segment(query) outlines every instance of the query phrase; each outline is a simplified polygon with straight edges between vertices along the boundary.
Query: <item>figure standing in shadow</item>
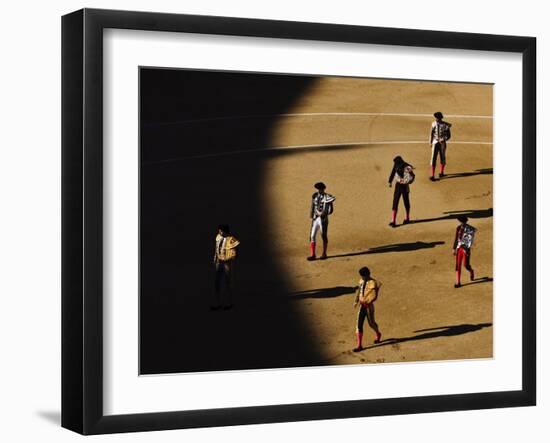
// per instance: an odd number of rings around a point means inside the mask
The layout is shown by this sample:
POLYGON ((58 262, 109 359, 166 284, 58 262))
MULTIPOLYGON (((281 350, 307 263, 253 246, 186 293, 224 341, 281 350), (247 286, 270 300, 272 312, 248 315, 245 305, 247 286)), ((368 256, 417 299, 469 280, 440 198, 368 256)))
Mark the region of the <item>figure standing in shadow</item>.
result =
POLYGON ((235 237, 231 235, 229 226, 225 224, 218 225, 218 231, 215 241, 215 250, 213 262, 215 267, 214 296, 214 301, 211 306, 211 310, 219 310, 222 306, 224 310, 231 309, 233 301, 233 277, 235 260, 237 256, 237 247, 240 243, 235 237))

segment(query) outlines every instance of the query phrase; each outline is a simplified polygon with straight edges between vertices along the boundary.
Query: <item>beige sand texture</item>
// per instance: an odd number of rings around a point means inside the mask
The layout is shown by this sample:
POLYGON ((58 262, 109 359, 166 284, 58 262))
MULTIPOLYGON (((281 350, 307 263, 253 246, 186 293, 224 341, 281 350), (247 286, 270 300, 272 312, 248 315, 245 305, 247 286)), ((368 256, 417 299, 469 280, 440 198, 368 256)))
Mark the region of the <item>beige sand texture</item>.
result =
POLYGON ((152 277, 142 280, 142 371, 147 373, 460 359, 491 358, 493 353, 493 206, 492 85, 329 77, 315 79, 291 106, 272 118, 268 137, 254 151, 223 154, 213 146, 225 142, 235 152, 256 133, 262 121, 242 110, 228 118, 154 127, 146 135, 156 143, 170 147, 168 160, 145 162, 142 173, 143 190, 158 187, 144 197, 142 225, 142 270, 152 277), (212 313, 207 309, 212 286, 211 257, 216 224, 229 221, 242 244, 236 270, 234 310, 212 313), (374 334, 365 322, 364 352, 354 353, 357 309, 352 306, 360 267, 367 266, 383 284, 375 309, 383 340, 378 346, 372 343, 374 334), (308 263, 311 195, 316 181, 323 181, 336 199, 329 226, 329 258, 308 263), (471 282, 463 270, 463 287, 455 290, 452 246, 458 214, 466 214, 478 230, 471 260, 478 280, 471 282), (416 179, 411 186, 411 225, 401 226, 405 211, 401 201, 396 228, 389 227, 393 189, 387 186, 394 156, 399 155, 415 167, 416 179), (434 111, 441 111, 452 125, 452 139, 448 144, 446 177, 436 182, 429 181, 429 134, 434 111), (196 153, 207 152, 210 158, 189 159, 190 148, 196 153), (184 150, 177 144, 168 146, 170 140, 189 141, 184 150), (248 175, 257 178, 248 184, 248 175))
MULTIPOLYGON (((266 172, 265 198, 272 203, 268 236, 274 240, 279 266, 285 270, 298 296, 311 295, 298 302, 316 342, 320 342, 328 363, 384 362, 492 357, 492 282, 482 280, 492 278, 492 121, 492 112, 492 87, 484 85, 368 80, 346 80, 330 78, 318 82, 314 90, 291 112, 300 113, 346 112, 351 113, 391 113, 396 115, 340 115, 293 116, 281 121, 275 132, 274 146, 382 142, 339 149, 321 148, 312 152, 300 151, 270 160, 266 172), (358 283, 358 268, 366 265, 384 285, 376 305, 376 317, 385 341, 373 347, 372 334, 365 321, 365 352, 352 353, 356 312, 353 306, 354 293, 332 296, 358 283), (306 262, 309 226, 307 218, 308 201, 315 181, 324 181, 328 192, 337 197, 329 225, 329 260, 306 262), (400 155, 415 167, 417 178, 411 188, 412 224, 391 229, 389 225, 393 188, 388 188, 388 178, 395 155, 400 155), (479 282, 454 289, 454 260, 452 246, 458 213, 471 215, 470 223, 478 229, 472 261, 479 282), (448 147, 446 177, 435 183, 428 181, 430 150, 427 140, 434 110, 441 110, 452 125, 452 137, 448 147), (425 141, 419 144, 405 141, 425 141)), ((397 223, 405 216, 401 202, 397 223)), ((465 269, 462 283, 470 283, 465 269)))

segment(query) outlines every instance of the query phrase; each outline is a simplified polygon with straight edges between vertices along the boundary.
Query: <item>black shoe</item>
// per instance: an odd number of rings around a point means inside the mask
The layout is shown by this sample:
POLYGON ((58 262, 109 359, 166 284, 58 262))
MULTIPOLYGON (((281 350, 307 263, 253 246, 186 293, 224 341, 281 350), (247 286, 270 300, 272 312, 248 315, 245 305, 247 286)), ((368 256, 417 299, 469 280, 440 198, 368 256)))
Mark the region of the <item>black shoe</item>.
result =
POLYGON ((308 262, 309 261, 313 261, 316 260, 316 256, 311 256, 307 257, 308 262))
POLYGON ((440 179, 446 176, 446 174, 442 173, 440 173, 439 176, 440 179))
POLYGON ((223 306, 223 310, 229 310, 233 308, 233 305, 232 304, 230 305, 223 306))
POLYGON ((405 225, 410 223, 410 220, 408 219, 404 219, 402 224, 405 225))
POLYGON ((221 308, 218 304, 218 306, 210 306, 210 310, 212 311, 216 311, 220 309, 221 308))
POLYGON ((475 280, 475 276, 474 271, 473 269, 471 272, 470 270, 470 280, 473 281, 475 280))
POLYGON ((455 282, 454 287, 455 288, 460 288, 462 285, 460 283, 456 284, 455 282))
POLYGON ((430 179, 430 181, 433 181, 431 182, 436 181, 435 177, 433 176, 432 176, 428 179, 430 179))
POLYGON ((359 346, 355 348, 351 351, 356 352, 361 352, 364 348, 360 346, 359 346))
POLYGON ((326 255, 327 254, 323 255, 320 257, 320 260, 325 260, 329 257, 326 255))
POLYGON ((396 226, 397 225, 393 222, 390 222, 389 225, 390 227, 395 228, 396 226))

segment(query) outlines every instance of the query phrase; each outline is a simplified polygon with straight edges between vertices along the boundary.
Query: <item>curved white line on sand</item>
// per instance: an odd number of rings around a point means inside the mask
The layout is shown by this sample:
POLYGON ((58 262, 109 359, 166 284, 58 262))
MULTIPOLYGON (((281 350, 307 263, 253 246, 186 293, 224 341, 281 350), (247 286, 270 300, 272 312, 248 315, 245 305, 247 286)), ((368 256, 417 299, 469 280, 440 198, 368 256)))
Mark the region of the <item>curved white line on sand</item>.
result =
MULTIPOLYGON (((204 154, 184 157, 146 162, 142 163, 148 165, 167 163, 186 160, 219 157, 227 156, 236 154, 251 153, 256 153, 268 151, 283 150, 295 150, 313 148, 342 148, 351 146, 372 145, 384 145, 407 144, 423 144, 430 145, 425 141, 368 141, 364 142, 335 143, 325 144, 299 145, 290 146, 268 147, 260 149, 251 149, 230 151, 219 153, 204 154)), ((492 145, 492 142, 470 141, 454 141, 449 144, 463 144, 486 145, 492 145)))
MULTIPOLYGON (((279 118, 302 117, 310 117, 333 116, 339 117, 362 116, 402 117, 428 117, 433 119, 433 114, 409 113, 397 113, 363 112, 327 112, 323 113, 288 113, 269 115, 256 115, 228 116, 207 118, 191 119, 178 121, 159 123, 150 123, 151 126, 162 126, 182 124, 218 121, 229 120, 279 118)), ((493 116, 481 115, 471 115, 449 114, 444 116, 446 118, 465 119, 493 119, 493 116)))

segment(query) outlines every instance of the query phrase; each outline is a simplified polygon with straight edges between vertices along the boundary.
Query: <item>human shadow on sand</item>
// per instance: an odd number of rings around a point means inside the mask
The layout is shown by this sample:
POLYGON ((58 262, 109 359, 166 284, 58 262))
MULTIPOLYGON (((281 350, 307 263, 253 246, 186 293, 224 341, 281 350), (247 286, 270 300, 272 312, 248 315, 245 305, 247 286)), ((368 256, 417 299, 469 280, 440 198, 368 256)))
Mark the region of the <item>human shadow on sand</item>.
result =
POLYGON ((493 168, 484 168, 482 169, 478 169, 474 171, 458 173, 445 174, 444 176, 439 179, 441 180, 445 180, 454 178, 469 177, 479 175, 486 175, 493 174, 493 168))
POLYGON ((494 281, 493 280, 493 278, 487 276, 485 277, 478 278, 470 282, 466 283, 462 283, 462 287, 467 286, 475 284, 490 282, 494 281))
POLYGON ((336 286, 338 287, 316 289, 294 292, 289 294, 287 298, 292 300, 297 299, 306 299, 311 298, 315 299, 328 298, 332 298, 352 293, 354 293, 356 288, 355 287, 341 286, 336 286))
POLYGON ((328 257, 329 259, 334 258, 348 257, 355 256, 371 254, 385 253, 392 252, 401 252, 414 251, 423 249, 434 248, 435 246, 444 244, 446 243, 443 241, 425 242, 419 241, 414 242, 393 244, 370 248, 368 250, 343 254, 332 255, 328 257))
POLYGON ((444 326, 414 331, 416 333, 423 333, 421 334, 408 337, 398 338, 389 338, 384 340, 379 344, 366 347, 364 349, 371 349, 384 346, 399 344, 407 342, 431 339, 441 337, 449 337, 456 336, 478 331, 488 327, 492 327, 492 323, 482 323, 480 324, 464 324, 449 326, 444 326))
POLYGON ((463 215, 471 219, 487 218, 493 216, 493 208, 487 208, 489 209, 466 210, 451 211, 443 212, 445 215, 438 217, 423 219, 414 219, 408 223, 413 224, 437 221, 444 220, 450 220, 457 219, 457 217, 463 215))

